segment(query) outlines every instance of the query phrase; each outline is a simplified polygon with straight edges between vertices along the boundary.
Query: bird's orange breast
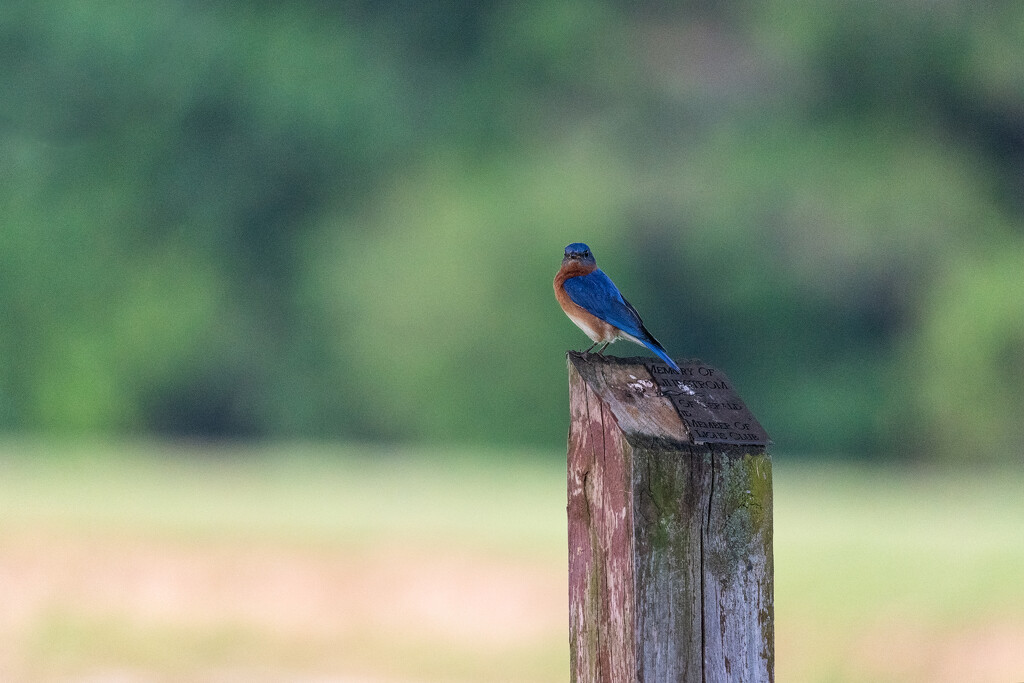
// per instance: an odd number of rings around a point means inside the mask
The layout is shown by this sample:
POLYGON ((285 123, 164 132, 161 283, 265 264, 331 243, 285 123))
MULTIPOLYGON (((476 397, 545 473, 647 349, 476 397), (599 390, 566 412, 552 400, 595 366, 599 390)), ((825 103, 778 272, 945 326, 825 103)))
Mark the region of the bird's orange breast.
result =
POLYGON ((618 338, 619 330, 610 324, 595 316, 574 302, 564 288, 565 281, 570 278, 588 274, 593 271, 594 267, 586 268, 575 262, 564 264, 554 279, 553 285, 556 297, 561 307, 568 317, 594 342, 609 342, 618 338))

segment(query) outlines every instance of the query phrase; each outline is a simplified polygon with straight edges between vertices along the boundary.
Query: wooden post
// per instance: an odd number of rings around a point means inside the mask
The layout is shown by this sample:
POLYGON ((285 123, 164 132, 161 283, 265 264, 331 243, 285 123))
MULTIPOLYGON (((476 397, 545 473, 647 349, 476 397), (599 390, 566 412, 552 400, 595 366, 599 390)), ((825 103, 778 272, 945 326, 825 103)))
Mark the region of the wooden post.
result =
POLYGON ((647 358, 617 358, 568 353, 571 415, 568 449, 568 509, 571 678, 574 683, 774 682, 774 642, 771 460, 766 450, 767 438, 734 393, 722 400, 722 388, 733 391, 721 373, 699 362, 680 363, 685 375, 661 379, 656 373, 672 370, 647 358), (712 374, 718 385, 700 379, 694 369, 712 374))

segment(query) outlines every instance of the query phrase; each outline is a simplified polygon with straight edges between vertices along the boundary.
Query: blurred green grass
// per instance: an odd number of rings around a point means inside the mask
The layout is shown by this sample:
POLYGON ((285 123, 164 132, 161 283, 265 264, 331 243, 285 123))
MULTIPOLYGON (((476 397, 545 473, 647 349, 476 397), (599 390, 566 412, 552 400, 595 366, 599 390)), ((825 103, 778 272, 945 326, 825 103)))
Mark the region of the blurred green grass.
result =
POLYGON ((834 464, 813 466, 785 463, 775 468, 775 517, 777 657, 781 680, 822 681, 951 681, 1024 680, 1024 584, 1021 571, 1024 566, 1024 501, 1020 494, 1024 480, 1020 471, 965 468, 946 471, 834 464))
MULTIPOLYGON (((564 455, 553 452, 446 450, 281 445, 247 448, 130 444, 57 445, 10 443, 0 448, 0 600, 11 603, 0 621, 0 679, 26 681, 114 680, 123 681, 562 681, 567 677, 567 644, 564 455)), ((775 465, 775 551, 778 678, 789 681, 880 681, 1005 680, 1024 677, 1020 640, 1024 635, 1024 501, 1022 472, 910 470, 837 463, 812 465, 784 458, 775 465)))
POLYGON ((376 543, 381 539, 459 542, 481 549, 512 549, 520 553, 549 553, 565 544, 552 520, 565 512, 559 498, 564 487, 549 454, 525 450, 505 452, 490 446, 478 449, 383 448, 377 446, 321 447, 305 445, 253 447, 196 447, 146 443, 137 445, 21 446, 3 449, 0 513, 9 520, 215 538, 225 536, 341 544, 351 547, 376 543))

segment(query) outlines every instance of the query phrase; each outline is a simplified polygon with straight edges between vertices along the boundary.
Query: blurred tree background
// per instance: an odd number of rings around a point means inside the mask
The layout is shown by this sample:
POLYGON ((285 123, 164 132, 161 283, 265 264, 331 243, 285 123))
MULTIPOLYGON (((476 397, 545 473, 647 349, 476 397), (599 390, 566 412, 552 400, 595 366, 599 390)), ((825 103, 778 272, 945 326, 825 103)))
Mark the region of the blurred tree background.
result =
MULTIPOLYGON (((590 344, 555 304, 550 284, 566 243, 585 240, 673 355, 703 358, 728 372, 782 449, 789 453, 910 456, 937 460, 1018 458, 1024 431, 1024 3, 735 0, 728 2, 468 2, 76 0, 48 3, 9 0, 0 11, 0 217, 0 428, 13 432, 143 434, 245 438, 325 438, 551 445, 564 443, 567 417, 563 350, 590 344)), ((641 349, 617 344, 613 352, 633 356, 641 349)))

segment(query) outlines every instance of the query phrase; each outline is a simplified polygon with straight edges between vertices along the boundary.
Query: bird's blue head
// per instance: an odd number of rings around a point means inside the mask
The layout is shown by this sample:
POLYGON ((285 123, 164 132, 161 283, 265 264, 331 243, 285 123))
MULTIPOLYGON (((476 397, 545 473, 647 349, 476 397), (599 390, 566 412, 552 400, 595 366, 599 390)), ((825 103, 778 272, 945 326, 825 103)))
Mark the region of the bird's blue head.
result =
POLYGON ((582 265, 595 265, 596 262, 588 246, 583 243, 572 243, 566 247, 564 253, 563 264, 570 262, 576 262, 582 265))

